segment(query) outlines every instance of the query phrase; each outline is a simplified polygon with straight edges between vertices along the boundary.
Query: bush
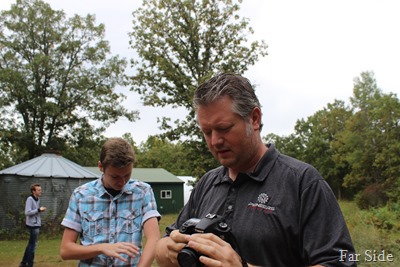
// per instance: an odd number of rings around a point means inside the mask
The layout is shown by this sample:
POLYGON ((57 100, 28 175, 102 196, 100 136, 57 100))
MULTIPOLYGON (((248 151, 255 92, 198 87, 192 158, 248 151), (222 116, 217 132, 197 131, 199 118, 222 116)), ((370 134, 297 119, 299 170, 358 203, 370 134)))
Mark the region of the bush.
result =
POLYGON ((388 198, 383 188, 380 184, 372 184, 368 186, 367 186, 364 190, 357 194, 355 199, 358 207, 361 209, 365 209, 376 208, 384 206, 388 201, 388 198))
POLYGON ((400 230, 400 211, 396 208, 400 205, 393 206, 395 205, 389 205, 389 204, 383 207, 377 208, 375 208, 370 210, 370 221, 373 225, 379 229, 388 230, 396 230, 394 231, 400 230))
MULTIPOLYGON (((29 238, 29 232, 25 223, 25 216, 24 212, 17 212, 13 213, 6 214, 10 219, 15 222, 15 226, 11 227, 0 229, 0 240, 16 240, 25 239, 29 238)), ((48 239, 53 239, 63 235, 64 227, 60 225, 64 215, 54 216, 52 211, 50 210, 47 215, 42 217, 42 224, 40 232, 40 235, 45 237, 48 239)))
POLYGON ((379 266, 386 267, 396 267, 400 266, 400 258, 397 256, 400 255, 400 231, 396 231, 395 217, 392 217, 394 212, 398 217, 400 213, 400 204, 388 206, 382 209, 388 209, 384 211, 379 208, 367 210, 362 210, 358 208, 355 202, 345 201, 341 201, 339 202, 348 226, 356 252, 362 255, 368 250, 375 249, 380 251, 383 250, 394 255, 394 262, 386 262, 380 265, 373 261, 369 262, 365 262, 365 258, 361 257, 357 266, 364 267, 375 267, 379 266), (392 230, 382 229, 386 225, 380 220, 385 220, 384 217, 390 221, 386 227, 392 227, 392 230), (380 225, 381 228, 376 227, 380 225))
POLYGON ((44 218, 41 229, 41 234, 45 235, 47 238, 52 239, 56 238, 63 235, 62 234, 65 228, 61 225, 61 223, 64 217, 64 215, 62 215, 54 216, 52 211, 50 211, 48 215, 44 218))

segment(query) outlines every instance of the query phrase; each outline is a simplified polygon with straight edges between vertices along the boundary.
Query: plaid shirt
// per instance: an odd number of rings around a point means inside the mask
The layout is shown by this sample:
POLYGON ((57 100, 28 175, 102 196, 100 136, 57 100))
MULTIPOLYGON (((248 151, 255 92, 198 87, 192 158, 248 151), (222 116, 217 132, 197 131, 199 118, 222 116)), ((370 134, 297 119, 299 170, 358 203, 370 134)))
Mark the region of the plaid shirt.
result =
MULTIPOLYGON (((119 194, 114 197, 107 192, 103 186, 101 178, 85 184, 75 189, 71 196, 68 209, 64 218, 61 224, 80 233, 80 243, 85 246, 102 243, 108 243, 127 242, 132 243, 141 248, 142 246, 142 225, 148 219, 154 217, 162 217, 158 213, 153 191, 149 184, 135 180, 130 180, 119 194)), ((140 254, 134 258, 129 258, 127 255, 121 254, 129 261, 126 263, 120 260, 111 258, 101 254, 94 258, 80 261, 79 266, 137 266, 142 251, 140 250, 140 254)))

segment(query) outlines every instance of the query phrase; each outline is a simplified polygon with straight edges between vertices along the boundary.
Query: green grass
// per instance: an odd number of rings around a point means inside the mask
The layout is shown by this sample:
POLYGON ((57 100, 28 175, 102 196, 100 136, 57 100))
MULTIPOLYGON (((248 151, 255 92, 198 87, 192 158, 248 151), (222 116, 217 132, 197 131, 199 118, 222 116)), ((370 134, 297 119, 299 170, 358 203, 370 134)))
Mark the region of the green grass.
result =
MULTIPOLYGON (((78 261, 73 260, 65 261, 62 260, 59 254, 61 241, 61 237, 54 239, 46 239, 44 235, 40 235, 38 246, 35 255, 35 267, 52 267, 56 266, 67 267, 75 267, 78 265, 78 261)), ((28 240, 10 240, 4 241, 0 240, 0 267, 18 266, 23 256, 26 245, 28 240)), ((168 215, 163 215, 162 219, 160 222, 160 232, 162 236, 165 231, 165 227, 173 222, 176 218, 177 214, 172 214, 168 215)), ((157 266, 154 262, 153 266, 157 266)))
POLYGON ((359 259, 360 260, 358 266, 365 267, 396 267, 400 266, 400 233, 398 230, 386 231, 381 230, 374 227, 369 215, 367 211, 358 209, 354 202, 347 202, 341 201, 340 205, 345 218, 357 253, 360 254, 359 259), (377 261, 372 261, 373 259, 369 256, 374 253, 374 249, 376 255, 382 254, 383 251, 387 257, 388 253, 393 255, 393 262, 384 262, 376 260, 377 261))
MULTIPOLYGON (((367 211, 359 210, 354 202, 347 202, 341 201, 340 205, 349 228, 357 254, 360 254, 358 267, 396 267, 400 266, 400 231, 382 231, 376 228, 368 221, 370 217, 367 211), (381 253, 383 249, 386 254, 390 253, 393 254, 393 262, 365 262, 366 252, 376 250, 376 254, 381 253)), ((53 239, 46 239, 41 235, 35 257, 35 267, 50 267, 57 266, 68 267, 77 266, 77 261, 64 261, 60 258, 59 253, 61 238, 53 239)), ((0 267, 18 266, 23 255, 27 240, 14 240, 10 241, 0 241, 0 267)), ((164 215, 160 223, 160 231, 163 235, 165 227, 175 220, 176 214, 164 215)), ((157 266, 154 262, 153 266, 157 266)))
MULTIPOLYGON (((60 239, 48 240, 44 240, 40 237, 38 246, 35 255, 35 266, 40 267, 44 267, 63 266, 67 267, 72 266, 77 267, 77 261, 63 261, 59 255, 59 250, 61 241, 60 239)), ((27 240, 14 240, 10 241, 0 241, 0 266, 8 267, 13 266, 18 266, 23 256, 24 252, 27 242, 27 240)))

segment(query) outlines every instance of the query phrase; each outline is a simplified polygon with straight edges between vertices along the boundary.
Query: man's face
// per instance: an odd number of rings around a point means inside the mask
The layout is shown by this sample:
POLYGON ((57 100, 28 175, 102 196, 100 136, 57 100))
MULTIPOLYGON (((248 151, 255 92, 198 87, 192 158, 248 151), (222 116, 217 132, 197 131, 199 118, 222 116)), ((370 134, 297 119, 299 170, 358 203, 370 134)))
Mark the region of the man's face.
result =
POLYGON ((99 164, 100 170, 102 170, 104 174, 103 177, 103 183, 104 187, 112 189, 119 191, 122 190, 126 183, 130 180, 133 167, 133 163, 130 164, 122 168, 118 168, 111 166, 107 166, 107 167, 103 169, 101 165, 102 164, 99 164))
POLYGON ((32 191, 34 192, 32 192, 35 197, 40 197, 42 193, 42 188, 37 186, 36 185, 35 190, 32 191))
POLYGON ((211 104, 206 106, 199 106, 197 110, 197 117, 200 128, 203 133, 208 146, 215 158, 224 166, 239 171, 247 171, 251 166, 254 155, 255 148, 259 144, 256 138, 255 129, 259 129, 259 121, 253 121, 253 114, 247 122, 240 116, 232 112, 232 101, 229 96, 224 96, 211 104))

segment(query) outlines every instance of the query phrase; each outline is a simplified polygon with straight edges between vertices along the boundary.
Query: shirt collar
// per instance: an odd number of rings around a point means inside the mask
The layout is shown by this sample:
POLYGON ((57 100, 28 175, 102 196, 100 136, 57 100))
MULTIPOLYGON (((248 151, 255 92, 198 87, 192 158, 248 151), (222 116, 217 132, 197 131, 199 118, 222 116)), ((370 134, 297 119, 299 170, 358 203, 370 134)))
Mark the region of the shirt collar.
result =
MULTIPOLYGON (((256 167, 254 172, 248 173, 238 173, 238 177, 244 175, 256 181, 260 182, 264 181, 267 177, 273 166, 280 153, 276 149, 274 144, 270 143, 266 145, 268 149, 267 151, 260 160, 256 167)), ((214 185, 226 182, 230 183, 234 182, 229 178, 228 172, 228 168, 221 166, 222 171, 218 172, 217 179, 215 179, 214 185)))
POLYGON ((246 173, 249 177, 257 181, 264 181, 267 177, 280 154, 278 150, 276 150, 275 145, 270 143, 270 144, 265 145, 269 148, 268 149, 267 151, 260 160, 256 167, 254 172, 250 173, 246 173))
MULTIPOLYGON (((100 178, 96 180, 96 184, 95 187, 99 190, 100 196, 109 195, 110 195, 105 188, 102 181, 103 176, 100 177, 100 178)), ((121 191, 121 192, 116 196, 124 194, 133 194, 133 187, 132 185, 134 182, 131 178, 125 185, 121 191)))

